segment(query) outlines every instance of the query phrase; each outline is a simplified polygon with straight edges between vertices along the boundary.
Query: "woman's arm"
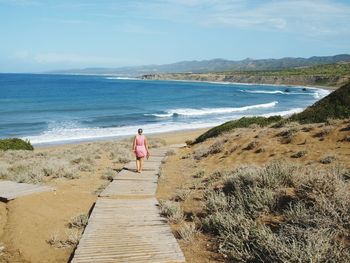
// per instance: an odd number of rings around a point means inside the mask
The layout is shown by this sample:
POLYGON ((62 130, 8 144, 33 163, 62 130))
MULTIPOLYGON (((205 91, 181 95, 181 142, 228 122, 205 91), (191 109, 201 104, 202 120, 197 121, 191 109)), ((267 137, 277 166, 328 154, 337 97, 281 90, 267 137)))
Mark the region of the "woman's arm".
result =
POLYGON ((150 155, 148 147, 148 142, 146 137, 145 136, 145 140, 144 144, 145 142, 145 146, 147 153, 147 157, 150 155))
POLYGON ((136 150, 136 137, 135 135, 133 142, 132 151, 135 152, 136 150))

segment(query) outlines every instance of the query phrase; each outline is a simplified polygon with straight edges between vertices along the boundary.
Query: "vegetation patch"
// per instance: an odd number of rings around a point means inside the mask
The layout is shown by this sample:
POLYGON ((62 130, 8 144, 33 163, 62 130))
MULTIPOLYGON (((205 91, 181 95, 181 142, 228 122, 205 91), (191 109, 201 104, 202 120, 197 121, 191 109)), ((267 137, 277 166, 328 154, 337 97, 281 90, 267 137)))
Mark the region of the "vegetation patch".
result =
POLYGON ((244 117, 237 120, 230 121, 223 124, 215 127, 213 128, 201 135, 197 138, 196 139, 194 143, 199 143, 204 141, 210 138, 216 137, 224 133, 231 131, 236 128, 247 128, 254 124, 261 126, 259 127, 264 127, 276 122, 282 120, 282 116, 272 116, 267 118, 265 117, 244 117))
POLYGON ((320 163, 325 164, 329 164, 336 160, 335 156, 330 156, 332 155, 328 156, 327 156, 320 160, 320 163))
POLYGON ((64 248, 75 247, 78 243, 82 235, 80 230, 72 229, 70 229, 65 235, 65 237, 63 237, 58 233, 57 232, 53 233, 49 239, 48 238, 47 243, 54 247, 59 248, 64 248))
POLYGON ((179 223, 183 221, 184 219, 184 214, 182 209, 180 205, 180 203, 171 201, 160 201, 159 203, 160 211, 161 215, 165 216, 171 223, 179 223))
POLYGON ((292 158, 300 158, 306 155, 307 152, 305 151, 299 151, 291 155, 292 158))
POLYGON ((9 139, 0 139, 0 150, 5 150, 3 151, 12 150, 33 150, 34 148, 28 140, 24 140, 17 138, 11 138, 9 139))
POLYGON ((350 117, 350 82, 349 82, 333 92, 327 96, 306 109, 302 112, 294 115, 289 118, 292 120, 297 121, 300 123, 316 123, 325 122, 329 119, 342 119, 350 117))
POLYGON ((198 231, 196 228, 195 223, 191 222, 192 223, 183 223, 177 231, 177 236, 185 242, 187 243, 191 243, 193 240, 195 236, 198 232, 198 231))
POLYGON ((219 251, 230 262, 350 262, 350 251, 348 243, 350 228, 348 223, 350 219, 349 209, 350 203, 350 183, 341 176, 345 173, 341 167, 320 171, 303 168, 286 163, 275 162, 261 168, 251 167, 243 167, 227 173, 222 177, 223 187, 219 188, 212 187, 204 193, 205 215, 202 220, 204 230, 210 233, 219 242, 219 251))
POLYGON ((70 228, 84 229, 88 222, 88 215, 86 214, 81 214, 74 217, 70 220, 69 224, 68 224, 70 228))

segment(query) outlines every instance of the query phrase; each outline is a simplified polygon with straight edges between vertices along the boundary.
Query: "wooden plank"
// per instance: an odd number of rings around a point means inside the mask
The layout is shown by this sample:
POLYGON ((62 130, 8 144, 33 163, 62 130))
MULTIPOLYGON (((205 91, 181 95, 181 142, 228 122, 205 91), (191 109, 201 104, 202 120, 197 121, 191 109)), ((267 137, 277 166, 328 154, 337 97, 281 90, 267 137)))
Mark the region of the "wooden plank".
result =
POLYGON ((99 196, 101 197, 124 196, 134 196, 138 195, 145 196, 151 196, 155 195, 157 186, 157 181, 147 180, 115 180, 109 184, 99 196))
POLYGON ((38 185, 23 183, 19 183, 11 181, 0 181, 0 199, 7 201, 12 200, 19 197, 31 194, 43 192, 48 191, 53 191, 54 189, 53 187, 38 185))
POLYGON ((89 219, 89 223, 86 228, 72 259, 71 263, 94 262, 186 262, 182 252, 164 219, 159 216, 156 198, 147 198, 149 199, 133 200, 103 199, 98 200, 92 213, 89 219))
POLYGON ((142 171, 141 173, 133 172, 135 171, 126 170, 124 169, 114 176, 113 180, 151 180, 156 182, 158 178, 158 172, 156 171, 142 171))
MULTIPOLYGON (((161 164, 161 162, 151 162, 145 161, 144 164, 143 170, 147 171, 154 170, 158 170, 161 164)), ((128 163, 124 166, 124 170, 125 169, 133 171, 137 170, 136 169, 136 165, 135 161, 132 161, 128 163)))

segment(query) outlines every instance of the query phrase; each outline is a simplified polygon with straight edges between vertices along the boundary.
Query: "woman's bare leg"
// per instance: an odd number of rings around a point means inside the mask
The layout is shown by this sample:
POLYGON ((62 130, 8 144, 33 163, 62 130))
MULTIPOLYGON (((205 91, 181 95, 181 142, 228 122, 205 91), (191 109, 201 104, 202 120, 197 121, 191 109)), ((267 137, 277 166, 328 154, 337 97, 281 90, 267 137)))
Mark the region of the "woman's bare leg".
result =
POLYGON ((141 158, 140 161, 140 171, 139 169, 140 173, 143 169, 144 162, 144 158, 141 158))
POLYGON ((140 170, 140 160, 138 159, 136 159, 136 169, 138 173, 140 170))

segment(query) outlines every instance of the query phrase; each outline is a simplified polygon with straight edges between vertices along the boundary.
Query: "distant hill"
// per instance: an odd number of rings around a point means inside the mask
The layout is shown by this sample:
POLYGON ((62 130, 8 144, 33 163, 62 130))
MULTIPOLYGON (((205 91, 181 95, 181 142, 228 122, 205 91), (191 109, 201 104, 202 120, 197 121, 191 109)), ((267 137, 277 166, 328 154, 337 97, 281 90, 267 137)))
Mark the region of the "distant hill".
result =
POLYGON ((200 81, 230 82, 239 83, 257 83, 261 84, 290 85, 319 86, 324 86, 339 87, 350 81, 350 62, 338 62, 340 63, 327 64, 284 69, 276 70, 236 71, 213 72, 203 73, 158 73, 146 74, 141 77, 142 79, 159 80, 177 80, 200 81))
POLYGON ((350 62, 350 55, 346 54, 340 54, 342 55, 328 56, 316 56, 308 58, 294 58, 290 57, 277 59, 246 59, 238 61, 219 59, 196 61, 184 61, 170 64, 160 65, 150 65, 130 67, 108 68, 89 68, 81 69, 59 70, 47 72, 45 73, 60 74, 105 74, 127 76, 138 76, 146 74, 161 73, 183 73, 185 72, 200 73, 230 71, 250 71, 273 70, 279 70, 302 67, 308 67, 318 65, 329 64, 343 62, 350 62))
POLYGON ((350 82, 349 82, 333 92, 313 105, 304 110, 303 112, 294 115, 289 119, 303 123, 311 123, 324 122, 328 119, 342 119, 350 117, 350 82))

